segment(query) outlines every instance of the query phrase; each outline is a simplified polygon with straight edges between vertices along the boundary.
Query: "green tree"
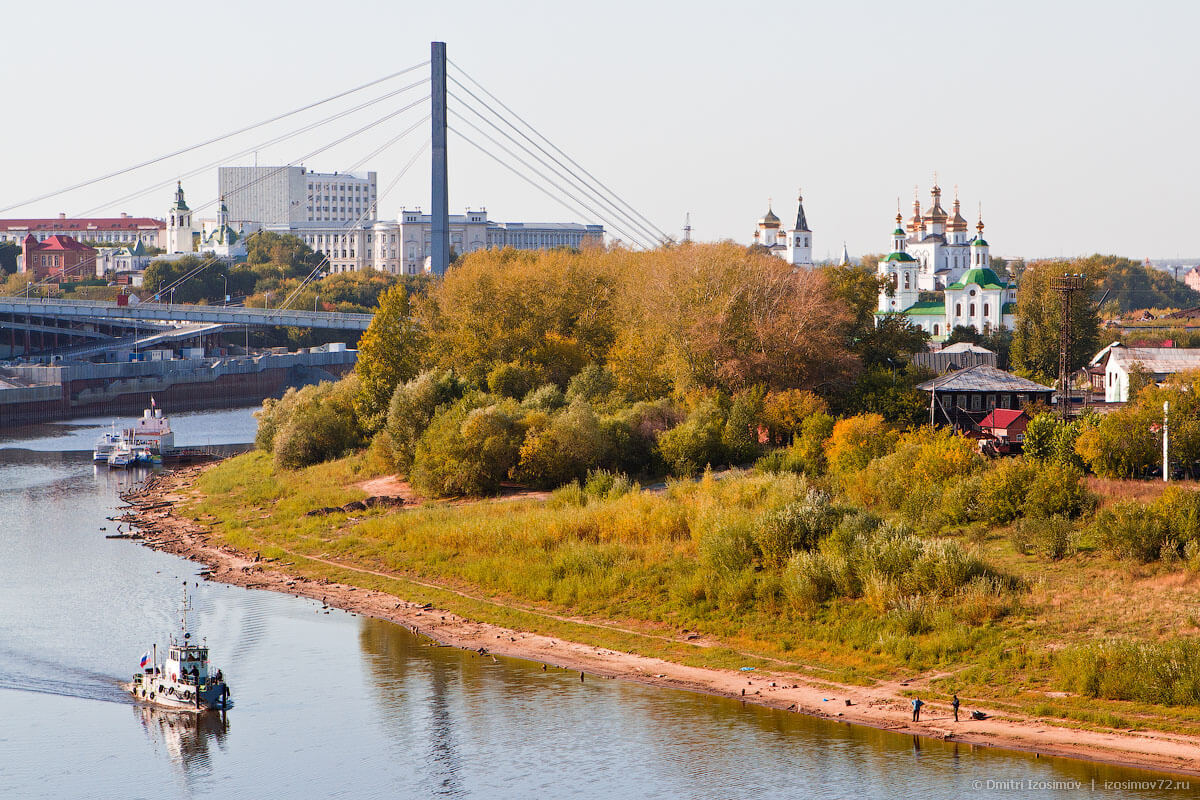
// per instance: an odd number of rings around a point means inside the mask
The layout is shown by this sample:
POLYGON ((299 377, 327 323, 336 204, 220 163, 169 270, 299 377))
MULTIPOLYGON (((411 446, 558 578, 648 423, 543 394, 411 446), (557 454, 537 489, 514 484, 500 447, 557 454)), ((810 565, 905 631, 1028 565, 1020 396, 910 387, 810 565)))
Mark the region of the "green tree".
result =
POLYGON ((379 307, 359 342, 359 353, 355 371, 359 378, 359 392, 355 402, 355 411, 364 430, 373 433, 382 427, 393 394, 398 385, 415 377, 419 371, 426 345, 423 331, 414 319, 408 293, 404 285, 395 285, 381 295, 379 307))
POLYGON ((0 244, 0 276, 16 273, 18 266, 18 258, 21 252, 21 247, 15 243, 11 242, 4 242, 0 244))
POLYGON ((725 419, 718 404, 710 400, 698 405, 684 422, 662 433, 658 438, 657 444, 663 460, 674 475, 682 477, 692 477, 708 466, 719 465, 725 462, 726 455, 723 442, 725 419))
POLYGON ((1069 356, 1069 370, 1073 372, 1083 366, 1098 349, 1100 322, 1096 307, 1092 301, 1099 264, 1085 259, 1071 262, 1037 262, 1029 266, 1023 274, 1017 301, 1017 312, 1011 350, 1012 367, 1044 381, 1057 379, 1058 371, 1062 306, 1060 293, 1051 288, 1051 279, 1067 274, 1084 274, 1084 289, 1074 294, 1072 306, 1072 347, 1069 356))
POLYGON ((399 470, 406 474, 411 469, 417 445, 436 413, 463 396, 467 386, 449 370, 433 370, 424 372, 411 380, 397 386, 389 403, 386 428, 393 451, 393 459, 399 470))
POLYGON ((433 497, 486 495, 496 492, 518 459, 523 433, 519 421, 519 408, 512 400, 484 405, 489 397, 477 394, 467 396, 437 414, 422 436, 415 453, 410 479, 419 491, 433 497))

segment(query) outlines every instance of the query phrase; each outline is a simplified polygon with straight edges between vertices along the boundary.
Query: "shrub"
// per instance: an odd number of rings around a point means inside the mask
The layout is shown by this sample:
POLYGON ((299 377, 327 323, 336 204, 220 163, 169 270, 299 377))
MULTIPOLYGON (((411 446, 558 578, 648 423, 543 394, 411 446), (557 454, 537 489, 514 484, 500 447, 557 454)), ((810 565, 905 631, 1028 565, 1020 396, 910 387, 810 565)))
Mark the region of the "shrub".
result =
POLYGON ((724 420, 716 403, 706 402, 699 405, 684 422, 662 433, 657 440, 659 452, 673 475, 681 477, 690 477, 697 474, 708 465, 724 463, 725 457, 723 438, 724 420))
POLYGON ((1048 465, 1039 469, 1033 481, 1029 484, 1022 507, 1023 513, 1029 517, 1060 517, 1072 519, 1091 511, 1096 503, 1096 497, 1083 482, 1083 473, 1078 467, 1071 465, 1048 465))
POLYGON ((616 499, 634 490, 636 487, 625 474, 612 472, 602 469, 588 470, 586 482, 583 488, 584 493, 589 497, 606 500, 616 499))
POLYGON ((466 396, 457 403, 439 412, 426 430, 417 446, 411 473, 412 482, 421 492, 431 496, 480 495, 494 493, 517 459, 523 434, 518 421, 519 408, 511 401, 483 405, 489 398, 483 395, 466 396))
POLYGON ((1015 547, 1019 552, 1026 553, 1033 551, 1049 560, 1058 560, 1072 554, 1076 548, 1076 532, 1073 524, 1065 519, 1057 517, 1054 518, 1035 518, 1019 520, 1014 527, 1011 537, 1015 547))
POLYGON ((1113 641, 1092 644, 1061 651, 1056 658, 1056 667, 1062 687, 1089 697, 1169 705, 1194 706, 1200 703, 1200 642, 1195 639, 1175 639, 1162 642, 1129 642, 1113 641))
POLYGON ((798 552, 791 557, 783 573, 783 590, 785 596, 796 609, 808 610, 833 596, 835 586, 826 561, 819 553, 807 552, 798 552))
POLYGON ((765 566, 781 569, 796 551, 814 549, 820 540, 830 534, 838 520, 839 512, 831 506, 828 495, 816 490, 810 490, 804 501, 791 503, 761 519, 754 531, 753 537, 765 566))
POLYGON ((1010 458, 1001 460, 983 475, 977 519, 996 525, 1006 524, 1016 519, 1021 515, 1029 488, 1039 474, 1039 466, 1031 460, 1010 458))
POLYGON ((592 362, 569 380, 566 395, 568 400, 580 399, 594 403, 600 403, 609 398, 617 389, 616 378, 608 369, 592 362))
POLYGON ((879 414, 864 414, 839 420, 834 424, 825 452, 830 470, 839 475, 845 475, 862 470, 871 460, 889 453, 897 437, 879 414))
POLYGON ((744 521, 721 516, 709 524, 701 534, 698 543, 698 551, 701 564, 720 579, 725 579, 750 567, 756 554, 755 546, 749 524, 744 521))
POLYGON ((487 375, 487 383, 488 389, 492 394, 513 399, 520 399, 526 396, 533 388, 536 377, 530 369, 515 363, 504 363, 498 365, 489 371, 487 375))
POLYGON ((357 425, 354 409, 354 399, 358 391, 357 380, 352 376, 336 383, 326 382, 297 390, 291 388, 278 403, 264 406, 260 423, 265 419, 271 432, 269 441, 277 463, 285 469, 296 469, 338 458, 363 445, 363 436, 357 425))
POLYGON ((735 464, 744 464, 752 461, 760 454, 759 431, 763 414, 763 391, 755 389, 741 392, 734 396, 722 434, 722 443, 728 458, 735 464))
POLYGON ((606 455, 606 443, 598 421, 589 404, 583 400, 576 400, 565 410, 553 418, 546 427, 530 427, 525 439, 520 447, 517 464, 513 469, 513 478, 538 488, 552 488, 571 481, 584 478, 589 470, 597 467, 606 455))
POLYGON ((1119 557, 1145 562, 1153 561, 1160 556, 1162 544, 1169 537, 1169 531, 1163 519, 1157 513, 1151 513, 1147 506, 1134 500, 1128 500, 1115 503, 1099 512, 1095 519, 1092 529, 1099 545, 1107 551, 1119 557))
POLYGON ((555 412, 566 405, 566 399, 562 391, 556 386, 552 384, 546 384, 528 393, 522 401, 522 407, 531 411, 555 412))
POLYGON ((462 397, 467 385, 449 370, 434 370, 421 373, 410 381, 397 385, 388 406, 385 429, 393 449, 393 459, 401 472, 407 473, 411 467, 418 442, 438 410, 462 397))

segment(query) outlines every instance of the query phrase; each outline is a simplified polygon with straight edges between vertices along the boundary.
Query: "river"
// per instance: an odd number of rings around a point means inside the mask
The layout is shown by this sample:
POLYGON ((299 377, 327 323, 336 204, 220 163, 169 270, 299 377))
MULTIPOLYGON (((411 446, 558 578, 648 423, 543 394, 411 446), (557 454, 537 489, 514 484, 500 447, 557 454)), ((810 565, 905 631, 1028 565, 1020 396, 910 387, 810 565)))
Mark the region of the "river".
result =
MULTIPOLYGON (((109 421, 93 419, 0 433, 0 771, 0 798, 421 798, 438 796, 504 798, 1061 798, 1180 797, 1193 793, 1177 789, 1106 787, 1106 782, 1155 781, 1166 775, 910 737, 741 704, 737 701, 610 680, 579 681, 576 673, 442 647, 389 623, 332 610, 306 599, 203 582, 193 564, 125 540, 108 540, 119 490, 140 476, 92 465, 88 448, 109 421), (164 642, 175 624, 183 581, 189 582, 194 605, 193 630, 209 639, 214 664, 224 669, 237 705, 226 715, 196 720, 134 706, 120 688, 152 642, 164 642)), ((249 442, 255 427, 248 409, 179 415, 172 420, 180 446, 249 442)))

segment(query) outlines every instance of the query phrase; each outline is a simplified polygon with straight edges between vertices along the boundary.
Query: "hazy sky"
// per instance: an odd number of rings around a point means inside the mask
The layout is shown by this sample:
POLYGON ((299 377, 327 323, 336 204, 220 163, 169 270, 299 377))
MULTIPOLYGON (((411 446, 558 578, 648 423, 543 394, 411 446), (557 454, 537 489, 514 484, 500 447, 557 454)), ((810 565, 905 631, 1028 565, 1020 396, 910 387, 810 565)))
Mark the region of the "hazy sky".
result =
MULTIPOLYGON (((432 39, 446 40, 449 57, 662 228, 676 237, 690 211, 695 238, 748 240, 770 197, 785 223, 793 218, 796 188, 802 186, 818 259, 839 254, 844 239, 853 255, 887 249, 898 196, 907 215, 916 183, 924 206, 935 170, 950 204, 956 183, 971 223, 980 202, 993 252, 1007 256, 1052 256, 1099 252, 1142 258, 1200 257, 1200 160, 1196 154, 1200 118, 1200 2, 847 2, 744 4, 709 2, 360 2, 69 2, 8 9, 0 81, 6 101, 0 208, 273 116, 424 60, 432 39)), ((164 216, 171 189, 112 204, 124 195, 176 177, 332 113, 331 105, 109 182, 0 214, 4 218, 88 212, 164 216)), ((567 211, 451 135, 451 211, 487 204, 490 218, 502 221, 592 221, 567 211)), ((257 154, 260 164, 287 163, 415 98, 418 90, 257 154)), ((416 110, 305 162, 316 171, 345 170, 424 114, 416 110)), ((426 155, 382 202, 381 215, 391 217, 403 206, 429 208, 429 169, 426 155)), ((427 125, 371 160, 382 190, 428 138, 427 125)), ((214 169, 184 181, 193 208, 216 199, 214 169)), ((405 84, 407 76, 363 93, 364 100, 405 84)), ((250 154, 227 163, 254 163, 250 154)))

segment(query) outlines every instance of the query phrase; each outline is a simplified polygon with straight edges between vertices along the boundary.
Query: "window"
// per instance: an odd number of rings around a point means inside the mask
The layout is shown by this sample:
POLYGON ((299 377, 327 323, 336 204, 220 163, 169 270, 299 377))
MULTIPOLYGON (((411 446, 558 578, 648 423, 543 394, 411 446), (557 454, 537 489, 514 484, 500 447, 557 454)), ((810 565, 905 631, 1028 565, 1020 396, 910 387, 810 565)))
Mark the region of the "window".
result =
POLYGON ((988 394, 986 400, 987 398, 987 409, 990 411, 996 408, 996 395, 992 394, 988 394))
POLYGON ((904 273, 904 289, 909 291, 910 287, 910 273, 906 271, 904 273))
POLYGON ((976 411, 980 410, 982 406, 982 395, 978 394, 970 394, 971 404, 971 410, 976 411))
POLYGON ((962 308, 961 303, 955 305, 955 317, 961 317, 962 313, 962 308))
POLYGON ((939 328, 938 324, 935 323, 933 326, 933 331, 932 331, 934 336, 938 336, 939 334, 939 328))
POLYGON ((989 313, 989 307, 987 303, 984 303, 983 306, 983 312, 982 312, 984 317, 987 317, 989 313))
POLYGON ((1000 407, 1003 409, 1010 409, 1012 397, 1008 394, 1001 394, 1000 397, 1000 407))
POLYGON ((972 303, 969 306, 969 314, 971 317, 975 316, 975 305, 976 304, 972 303))

